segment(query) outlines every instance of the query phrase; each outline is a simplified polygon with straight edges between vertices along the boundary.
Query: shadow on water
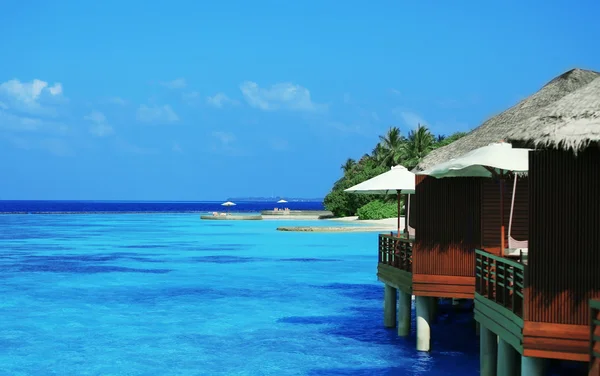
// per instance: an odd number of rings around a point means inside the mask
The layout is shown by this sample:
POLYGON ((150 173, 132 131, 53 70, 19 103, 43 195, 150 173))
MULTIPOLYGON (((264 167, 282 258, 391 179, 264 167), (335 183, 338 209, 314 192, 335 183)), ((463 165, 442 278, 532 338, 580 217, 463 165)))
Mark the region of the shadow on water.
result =
MULTIPOLYGON (((75 248, 71 247, 58 245, 44 244, 38 244, 25 243, 21 244, 12 244, 8 245, 5 249, 12 251, 24 251, 20 254, 32 254, 32 251, 57 251, 72 250, 75 248)), ((15 252, 4 252, 3 250, 2 255, 6 255, 8 253, 17 253, 15 252)))
POLYGON ((269 260, 264 258, 252 257, 245 257, 222 255, 212 255, 214 256, 193 257, 189 259, 193 262, 202 263, 230 264, 247 263, 257 262, 262 261, 269 260))
POLYGON ((383 301, 383 288, 381 285, 373 284, 354 284, 334 283, 323 285, 314 285, 311 287, 329 290, 333 290, 337 293, 346 297, 364 300, 374 300, 383 301))
POLYGON ((285 262, 298 262, 302 263, 307 262, 339 262, 343 260, 335 259, 314 258, 283 258, 278 260, 278 261, 285 262))
MULTIPOLYGON (((289 301, 290 293, 281 289, 265 287, 260 289, 239 287, 234 289, 226 289, 215 287, 190 286, 172 287, 165 286, 153 287, 144 287, 140 286, 134 289, 129 287, 95 290, 93 300, 103 304, 113 303, 130 305, 134 304, 149 308, 158 305, 182 305, 202 311, 205 305, 214 304, 214 300, 226 298, 233 299, 257 299, 268 300, 276 304, 289 301)), ((68 299, 90 301, 90 296, 83 290, 75 289, 68 299)), ((62 296, 63 300, 68 298, 62 296)))
POLYGON ((332 368, 318 369, 310 371, 305 375, 310 376, 389 376, 410 375, 412 374, 408 373, 406 367, 382 367, 380 368, 364 368, 354 369, 332 368))
POLYGON ((45 256, 35 255, 25 255, 17 253, 10 258, 13 263, 2 265, 6 271, 27 272, 73 273, 78 274, 90 274, 120 272, 155 274, 162 274, 169 273, 171 269, 157 269, 137 268, 108 265, 101 264, 119 260, 124 260, 153 263, 162 263, 162 260, 154 259, 147 257, 142 257, 135 253, 85 254, 80 255, 74 254, 45 256))
POLYGON ((170 248, 175 248, 179 251, 194 251, 207 252, 230 251, 239 251, 251 249, 251 245, 245 244, 239 244, 231 243, 229 244, 216 244, 208 245, 190 246, 188 245, 180 247, 174 246, 170 248))
MULTIPOLYGON (((360 300, 359 304, 351 307, 343 315, 296 317, 281 318, 280 323, 308 325, 324 325, 323 332, 328 335, 347 338, 357 341, 386 346, 392 346, 393 350, 389 353, 390 359, 397 359, 400 364, 387 367, 339 368, 320 368, 312 370, 308 375, 314 376, 327 375, 346 375, 350 376, 377 375, 430 375, 459 376, 477 375, 479 370, 479 341, 476 333, 471 304, 463 305, 459 308, 453 307, 450 299, 441 300, 438 311, 438 321, 431 326, 432 340, 430 353, 421 353, 416 351, 416 337, 415 306, 413 301, 411 327, 411 334, 407 337, 399 337, 395 328, 386 330, 383 325, 383 286, 375 284, 330 284, 320 287, 329 290, 335 290, 338 294, 360 300)), ((550 365, 550 376, 558 376, 585 375, 586 363, 552 361, 550 365)))
POLYGON ((133 273, 158 274, 165 274, 172 271, 169 269, 151 269, 133 268, 113 266, 95 265, 83 265, 76 263, 66 262, 64 263, 48 263, 24 265, 15 265, 17 270, 20 272, 39 272, 62 273, 87 274, 122 272, 133 273))
MULTIPOLYGON (((24 262, 48 263, 55 262, 105 262, 121 260, 128 260, 142 262, 160 263, 165 261, 148 257, 138 253, 117 252, 113 253, 91 254, 76 254, 54 255, 50 256, 30 255, 23 257, 24 262)), ((157 256, 156 254, 152 256, 157 256)))
POLYGON ((476 375, 478 367, 478 348, 472 314, 468 309, 455 312, 448 303, 441 306, 438 323, 432 326, 433 337, 431 353, 420 353, 415 350, 416 344, 415 334, 416 330, 414 308, 413 308, 411 334, 407 337, 398 337, 396 328, 388 329, 383 326, 383 289, 381 285, 373 284, 347 284, 335 283, 319 287, 356 300, 356 304, 344 310, 344 314, 327 316, 287 317, 280 320, 281 323, 306 325, 324 325, 322 332, 329 336, 341 337, 361 342, 385 347, 389 349, 389 358, 393 364, 387 367, 329 368, 316 368, 307 374, 312 376, 327 375, 438 375, 463 376, 476 375))
POLYGON ((135 245, 123 245, 119 246, 120 248, 131 249, 149 249, 164 248, 171 247, 171 245, 145 244, 139 244, 135 245))

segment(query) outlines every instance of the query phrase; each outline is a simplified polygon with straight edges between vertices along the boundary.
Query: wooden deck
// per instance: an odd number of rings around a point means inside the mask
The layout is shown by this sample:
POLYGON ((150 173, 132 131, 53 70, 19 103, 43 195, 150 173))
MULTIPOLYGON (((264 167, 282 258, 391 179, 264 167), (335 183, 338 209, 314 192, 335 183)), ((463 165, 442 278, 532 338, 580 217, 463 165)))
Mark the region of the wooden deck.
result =
POLYGON ((475 311, 474 309, 475 320, 511 344, 519 353, 523 355, 523 331, 524 325, 523 314, 524 292, 524 277, 526 265, 480 250, 476 250, 475 311))
POLYGON ((476 281, 475 304, 475 320, 509 343, 522 355, 533 357, 580 361, 589 361, 590 351, 589 328, 582 325, 574 325, 540 322, 530 320, 528 313, 534 303, 531 298, 525 282, 525 277, 528 271, 528 265, 506 258, 497 256, 482 250, 476 250, 476 281))
POLYGON ((380 281, 390 286, 410 294, 412 294, 412 250, 414 238, 406 239, 408 238, 397 237, 387 234, 379 234, 378 261, 377 276, 380 281))

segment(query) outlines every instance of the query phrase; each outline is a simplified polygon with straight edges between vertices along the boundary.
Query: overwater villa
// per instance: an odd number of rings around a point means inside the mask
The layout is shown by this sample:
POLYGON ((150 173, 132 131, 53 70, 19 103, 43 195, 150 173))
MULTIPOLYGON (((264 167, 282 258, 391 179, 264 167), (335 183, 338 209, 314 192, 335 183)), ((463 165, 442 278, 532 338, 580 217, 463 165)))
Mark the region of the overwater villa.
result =
MULTIPOLYGON (((417 350, 430 350, 430 321, 439 297, 475 299, 475 318, 481 327, 481 375, 542 375, 546 358, 588 361, 591 353, 600 358, 600 346, 590 351, 590 299, 599 297, 600 285, 598 244, 600 240, 600 153, 597 147, 600 138, 599 73, 575 68, 555 78, 536 93, 504 112, 490 119, 461 139, 428 155, 415 170, 416 174, 488 144, 504 140, 512 142, 515 147, 538 148, 530 152, 528 177, 509 172, 494 178, 468 177, 439 178, 417 175, 410 223, 416 230, 414 241, 383 234, 379 235, 379 260, 377 277, 386 285, 384 323, 405 327, 406 299, 416 295, 417 315, 417 350), (397 291, 400 299, 397 313, 397 291)), ((399 334, 408 334, 404 327, 399 334)))
POLYGON ((475 307, 475 318, 481 325, 482 375, 518 375, 519 361, 522 375, 543 375, 547 359, 590 361, 590 374, 598 375, 598 360, 600 353, 595 340, 599 340, 597 303, 589 304, 590 299, 600 299, 600 253, 598 248, 600 243, 600 77, 585 86, 564 97, 542 112, 516 127, 507 139, 517 146, 535 148, 529 155, 529 240, 527 261, 519 263, 492 255, 484 250, 477 250, 477 273, 475 307))
MULTIPOLYGON (((510 220, 511 240, 528 241, 528 187, 527 178, 519 178, 517 185, 507 184, 501 179, 492 179, 473 177, 459 177, 444 179, 417 175, 409 224, 416 229, 414 239, 399 238, 385 234, 379 235, 379 261, 377 273, 378 279, 386 285, 384 322, 389 326, 398 322, 406 322, 405 315, 410 313, 402 303, 407 301, 406 295, 415 294, 417 303, 417 349, 427 352, 430 348, 429 314, 434 311, 437 299, 441 297, 474 299, 475 295, 475 249, 483 249, 492 255, 504 257, 503 244, 509 243, 509 236, 506 226, 510 220), (506 197, 511 197, 500 206, 501 186, 506 197), (401 302, 397 309, 396 290, 401 302)), ((415 169, 417 173, 486 145, 506 139, 515 127, 567 95, 588 84, 600 75, 592 71, 573 69, 552 80, 536 93, 504 112, 491 118, 462 138, 446 146, 431 152, 415 169)), ((409 331, 399 327, 399 335, 407 335, 409 331)))

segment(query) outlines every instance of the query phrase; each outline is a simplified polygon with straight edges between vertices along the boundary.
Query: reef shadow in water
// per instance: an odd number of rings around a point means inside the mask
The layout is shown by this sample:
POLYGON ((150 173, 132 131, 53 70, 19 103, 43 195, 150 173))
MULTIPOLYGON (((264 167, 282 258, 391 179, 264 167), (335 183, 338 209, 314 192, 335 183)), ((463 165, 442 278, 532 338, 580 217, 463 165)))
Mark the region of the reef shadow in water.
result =
POLYGON ((133 268, 113 266, 103 265, 81 265, 80 263, 70 262, 66 262, 64 263, 48 263, 21 265, 15 265, 19 272, 39 272, 62 273, 87 274, 120 272, 154 274, 165 274, 170 272, 170 269, 149 269, 133 268))
POLYGON ((128 260, 140 262, 161 263, 165 261, 137 253, 123 252, 116 252, 114 253, 90 254, 74 254, 54 255, 48 256, 34 255, 24 256, 23 260, 27 262, 46 263, 71 262, 87 263, 96 262, 109 262, 119 260, 128 260))
POLYGON ((178 250, 183 251, 199 251, 203 252, 226 251, 235 251, 246 250, 250 248, 250 246, 246 244, 241 244, 230 243, 226 244, 202 245, 195 246, 191 246, 187 245, 183 247, 174 247, 178 250))
POLYGON ((134 244, 132 245, 120 245, 119 248, 132 249, 155 249, 166 248, 170 248, 173 246, 165 244, 164 245, 160 244, 134 244))
POLYGON ((407 373, 407 367, 381 367, 379 368, 346 368, 348 369, 340 368, 322 368, 309 371, 306 375, 309 376, 375 376, 373 375, 382 376, 399 376, 397 375, 410 376, 414 373, 407 373))
POLYGON ((303 263, 320 262, 339 262, 343 260, 335 259, 314 258, 280 258, 282 259, 278 259, 278 261, 285 262, 299 262, 303 263))
POLYGON ((312 287, 328 290, 333 290, 338 293, 347 297, 359 299, 364 300, 383 300, 383 286, 376 284, 356 284, 334 283, 323 285, 316 285, 312 287))
POLYGON ((119 272, 162 274, 170 272, 170 269, 156 269, 138 268, 109 265, 104 264, 119 260, 125 260, 141 262, 160 263, 164 261, 147 257, 134 253, 110 253, 108 254, 73 254, 42 256, 40 255, 27 255, 20 257, 20 262, 9 265, 5 265, 8 270, 23 272, 42 272, 65 273, 88 274, 119 272))
POLYGON ((268 260, 268 259, 253 257, 243 257, 223 255, 222 256, 218 255, 213 256, 193 257, 189 259, 194 262, 203 263, 229 264, 246 263, 256 262, 268 260))

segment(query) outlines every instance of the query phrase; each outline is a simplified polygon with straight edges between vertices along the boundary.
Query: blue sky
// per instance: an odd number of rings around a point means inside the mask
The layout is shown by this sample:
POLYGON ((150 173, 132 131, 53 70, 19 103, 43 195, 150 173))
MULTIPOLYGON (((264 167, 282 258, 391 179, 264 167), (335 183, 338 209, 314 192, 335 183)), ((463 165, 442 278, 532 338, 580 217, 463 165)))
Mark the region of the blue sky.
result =
POLYGON ((4 1, 0 15, 0 155, 0 199, 208 200, 217 200, 232 196, 324 196, 341 173, 340 166, 348 157, 357 158, 374 147, 379 135, 394 125, 406 133, 422 121, 437 135, 468 130, 534 92, 557 74, 575 67, 600 70, 600 52, 595 46, 600 37, 595 15, 600 11, 600 2, 583 0, 574 6, 565 1, 344 1, 126 1, 4 1))

